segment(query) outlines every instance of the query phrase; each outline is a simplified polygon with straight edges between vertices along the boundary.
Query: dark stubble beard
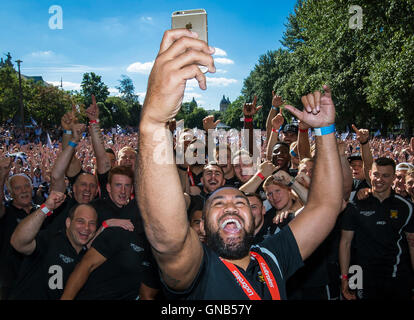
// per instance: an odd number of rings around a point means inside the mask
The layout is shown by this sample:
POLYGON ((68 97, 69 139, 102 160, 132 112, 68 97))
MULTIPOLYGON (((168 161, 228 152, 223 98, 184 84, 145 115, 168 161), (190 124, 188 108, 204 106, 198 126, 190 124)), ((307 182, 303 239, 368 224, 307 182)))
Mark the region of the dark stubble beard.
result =
POLYGON ((249 232, 244 230, 241 241, 236 243, 230 243, 226 244, 220 235, 220 231, 213 232, 206 224, 206 245, 214 251, 221 257, 226 259, 235 260, 241 259, 249 254, 254 238, 254 229, 249 232))

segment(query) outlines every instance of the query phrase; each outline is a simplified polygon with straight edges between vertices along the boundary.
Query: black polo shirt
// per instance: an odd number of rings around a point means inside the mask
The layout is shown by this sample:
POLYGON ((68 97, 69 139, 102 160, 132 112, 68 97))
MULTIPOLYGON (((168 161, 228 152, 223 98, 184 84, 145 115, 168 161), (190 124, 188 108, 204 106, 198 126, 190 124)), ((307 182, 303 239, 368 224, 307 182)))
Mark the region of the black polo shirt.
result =
POLYGON ((277 224, 273 223, 273 220, 276 215, 276 209, 273 207, 267 211, 264 216, 264 221, 262 226, 258 233, 255 236, 253 242, 255 244, 257 244, 263 241, 268 237, 279 232, 282 229, 294 218, 294 214, 292 213, 288 215, 287 219, 286 219, 281 223, 277 224))
MULTIPOLYGON (((167 298, 177 299, 200 300, 247 300, 248 298, 230 270, 226 267, 217 254, 209 248, 203 244, 204 255, 203 260, 198 273, 194 281, 186 291, 182 292, 175 292, 171 290, 164 285, 166 292, 167 298)), ((289 227, 286 227, 277 234, 269 237, 258 245, 253 246, 251 250, 260 254, 265 260, 272 272, 276 280, 280 294, 281 299, 286 299, 286 280, 299 268, 303 265, 300 253, 295 239, 289 227)), ((240 268, 237 268, 249 282, 262 299, 271 299, 271 295, 263 278, 261 272, 260 267, 256 259, 252 259, 249 264, 246 271, 240 268)))
POLYGON ((341 228, 344 230, 354 231, 353 246, 355 250, 355 262, 363 268, 364 272, 368 271, 376 274, 381 277, 396 277, 409 276, 412 272, 408 245, 405 232, 414 233, 413 204, 393 192, 390 196, 382 202, 372 195, 364 200, 357 200, 350 206, 348 206, 342 217, 341 228))
POLYGON ((70 275, 78 262, 85 253, 85 249, 81 250, 79 254, 74 249, 66 235, 66 231, 52 232, 48 230, 43 230, 35 237, 36 247, 33 253, 24 259, 20 270, 19 275, 11 295, 11 299, 16 300, 58 300, 63 293, 63 289, 70 275), (61 287, 59 287, 60 276, 61 274, 61 287))
POLYGON ((148 286, 154 288, 159 288, 159 278, 157 268, 144 233, 131 232, 118 227, 111 227, 104 230, 92 243, 92 247, 107 259, 104 263, 92 272, 84 286, 75 299, 82 300, 133 300, 137 298, 142 281, 148 286))
POLYGON ((130 219, 134 226, 138 232, 143 232, 144 230, 141 216, 136 199, 130 200, 128 204, 119 208, 108 196, 108 198, 98 199, 91 202, 90 204, 94 207, 98 214, 98 226, 100 226, 103 221, 110 219, 130 219))
POLYGON ((51 221, 49 222, 47 228, 52 232, 56 232, 60 230, 66 230, 66 219, 68 218, 68 214, 71 208, 77 205, 78 203, 74 198, 68 197, 67 197, 63 203, 58 208, 54 210, 52 215, 46 219, 51 221))
MULTIPOLYGON (((0 239, 1 237, 0 246, 0 284, 4 287, 11 287, 17 276, 21 263, 23 259, 23 255, 18 252, 11 246, 10 241, 12 234, 20 222, 21 221, 28 216, 25 210, 15 207, 11 202, 5 203, 5 214, 0 221, 0 239)), ((29 214, 30 214, 37 210, 39 206, 33 204, 29 214)), ((43 229, 47 224, 46 220, 42 227, 43 229)))

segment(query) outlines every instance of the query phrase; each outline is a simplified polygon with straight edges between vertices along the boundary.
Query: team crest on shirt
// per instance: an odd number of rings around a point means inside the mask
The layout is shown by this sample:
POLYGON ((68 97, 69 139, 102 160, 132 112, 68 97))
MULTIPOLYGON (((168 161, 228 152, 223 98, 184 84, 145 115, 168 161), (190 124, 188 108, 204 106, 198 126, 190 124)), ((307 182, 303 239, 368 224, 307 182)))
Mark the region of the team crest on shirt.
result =
POLYGON ((263 275, 261 271, 259 271, 257 275, 258 281, 262 283, 265 283, 265 280, 263 275))
POLYGON ((62 254, 59 254, 59 256, 62 260, 63 262, 67 264, 69 263, 73 263, 74 261, 74 259, 66 256, 62 254))
POLYGON ((391 210, 390 211, 390 218, 395 219, 399 218, 398 217, 398 210, 393 209, 391 210))
POLYGON ((145 250, 144 249, 132 243, 130 243, 130 247, 136 252, 140 252, 145 250))

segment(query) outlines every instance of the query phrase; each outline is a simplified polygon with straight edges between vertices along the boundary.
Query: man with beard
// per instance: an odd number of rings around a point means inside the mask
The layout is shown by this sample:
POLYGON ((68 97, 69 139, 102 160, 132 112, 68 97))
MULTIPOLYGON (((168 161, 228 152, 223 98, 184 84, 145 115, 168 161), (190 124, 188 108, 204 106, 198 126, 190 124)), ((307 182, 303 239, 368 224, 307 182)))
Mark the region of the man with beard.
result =
POLYGON ((213 192, 224 185, 225 182, 224 175, 222 168, 218 164, 214 162, 210 162, 210 163, 204 166, 202 175, 201 180, 202 188, 200 196, 206 198, 213 192))
POLYGON ((215 72, 213 58, 214 48, 209 47, 206 42, 197 39, 197 34, 186 29, 166 30, 150 76, 140 124, 139 165, 136 178, 137 192, 140 196, 140 205, 146 233, 161 271, 161 276, 169 294, 189 299, 286 299, 285 282, 302 264, 304 260, 313 252, 328 234, 334 225, 342 204, 342 179, 340 163, 334 131, 335 109, 331 97, 330 89, 326 86, 324 95, 317 91, 307 96, 309 104, 302 112, 291 106, 284 107, 295 116, 315 128, 317 153, 311 194, 303 211, 285 230, 267 239, 255 248, 251 246, 255 228, 249 202, 245 195, 237 189, 228 186, 217 190, 206 200, 201 228, 205 230, 207 245, 202 245, 195 231, 189 226, 184 198, 177 171, 170 152, 160 154, 159 150, 172 150, 167 122, 177 114, 180 108, 187 79, 196 78, 201 89, 206 90, 206 77, 199 68, 200 64, 206 66, 209 72, 215 72))

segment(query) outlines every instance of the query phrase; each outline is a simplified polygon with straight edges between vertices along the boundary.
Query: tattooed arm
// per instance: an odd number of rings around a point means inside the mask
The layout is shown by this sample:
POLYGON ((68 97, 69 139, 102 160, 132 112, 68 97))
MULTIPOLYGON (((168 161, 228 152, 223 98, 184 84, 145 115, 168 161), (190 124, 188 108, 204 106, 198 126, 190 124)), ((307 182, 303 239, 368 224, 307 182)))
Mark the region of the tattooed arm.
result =
POLYGON ((99 121, 99 109, 96 103, 94 95, 92 95, 92 103, 86 111, 88 117, 90 122, 89 131, 91 138, 94 151, 96 158, 97 167, 97 171, 99 174, 103 174, 107 172, 111 169, 111 165, 109 157, 106 155, 104 141, 102 134, 100 130, 99 121))

